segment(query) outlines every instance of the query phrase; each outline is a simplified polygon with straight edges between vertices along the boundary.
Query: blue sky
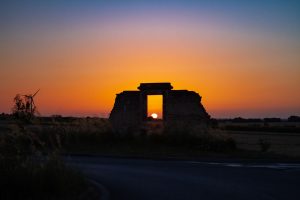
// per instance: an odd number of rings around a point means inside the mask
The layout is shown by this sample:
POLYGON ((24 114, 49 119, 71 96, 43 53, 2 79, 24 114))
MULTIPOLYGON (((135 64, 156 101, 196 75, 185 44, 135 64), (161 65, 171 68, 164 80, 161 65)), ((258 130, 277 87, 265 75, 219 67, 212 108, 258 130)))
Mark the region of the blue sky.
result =
POLYGON ((300 1, 292 0, 264 0, 256 1, 237 0, 191 1, 103 1, 82 1, 76 0, 70 1, 62 0, 40 1, 36 0, 18 1, 11 0, 9 1, 1 1, 1 22, 2 26, 19 25, 23 23, 42 23, 46 21, 53 21, 59 23, 66 21, 78 20, 95 16, 99 16, 99 20, 103 17, 108 16, 113 17, 121 17, 127 14, 134 13, 149 12, 153 14, 157 11, 166 12, 172 11, 180 13, 187 13, 204 14, 225 18, 233 23, 237 23, 255 27, 277 31, 282 31, 282 29, 289 33, 299 32, 300 26, 299 20, 300 16, 300 1))

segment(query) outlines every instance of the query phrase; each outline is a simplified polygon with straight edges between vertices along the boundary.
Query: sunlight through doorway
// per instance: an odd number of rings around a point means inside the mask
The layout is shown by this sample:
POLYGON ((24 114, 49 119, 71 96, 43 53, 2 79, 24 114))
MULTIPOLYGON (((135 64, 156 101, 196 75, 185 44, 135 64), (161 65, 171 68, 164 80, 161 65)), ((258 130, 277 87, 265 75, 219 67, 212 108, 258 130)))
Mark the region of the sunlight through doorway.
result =
POLYGON ((147 117, 155 119, 163 119, 163 100, 163 95, 147 95, 147 117))

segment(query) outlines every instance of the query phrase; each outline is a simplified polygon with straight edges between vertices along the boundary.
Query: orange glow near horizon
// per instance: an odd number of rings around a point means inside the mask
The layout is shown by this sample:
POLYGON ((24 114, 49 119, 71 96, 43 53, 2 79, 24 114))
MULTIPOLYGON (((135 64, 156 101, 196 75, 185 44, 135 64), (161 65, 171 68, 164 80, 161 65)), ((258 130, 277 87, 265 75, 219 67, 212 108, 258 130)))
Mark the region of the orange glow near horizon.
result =
POLYGON ((162 119, 163 100, 163 96, 161 95, 147 95, 147 104, 148 108, 147 109, 148 117, 151 116, 156 119, 162 119))

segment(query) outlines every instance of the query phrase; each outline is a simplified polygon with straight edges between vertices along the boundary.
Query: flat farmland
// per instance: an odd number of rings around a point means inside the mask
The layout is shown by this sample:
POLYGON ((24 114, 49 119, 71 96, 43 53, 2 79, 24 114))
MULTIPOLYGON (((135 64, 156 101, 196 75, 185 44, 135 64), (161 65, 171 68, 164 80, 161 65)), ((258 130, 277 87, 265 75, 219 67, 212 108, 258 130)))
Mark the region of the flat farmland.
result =
POLYGON ((240 149, 260 151, 262 150, 262 146, 265 144, 269 146, 267 151, 289 156, 296 157, 300 156, 300 130, 299 132, 300 122, 275 122, 273 123, 268 123, 267 125, 262 123, 222 123, 218 126, 223 130, 225 129, 229 136, 233 138, 236 142, 238 148, 240 149))

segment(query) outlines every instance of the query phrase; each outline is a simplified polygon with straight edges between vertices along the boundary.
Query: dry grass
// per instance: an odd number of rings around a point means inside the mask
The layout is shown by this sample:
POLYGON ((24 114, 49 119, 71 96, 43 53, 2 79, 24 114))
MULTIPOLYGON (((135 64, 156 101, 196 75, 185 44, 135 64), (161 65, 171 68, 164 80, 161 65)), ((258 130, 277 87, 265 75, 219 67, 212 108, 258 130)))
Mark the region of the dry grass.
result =
POLYGON ((227 131, 230 136, 235 140, 238 148, 248 150, 259 151, 263 151, 261 143, 263 140, 265 143, 269 143, 270 147, 268 149, 269 152, 275 152, 273 153, 294 157, 299 157, 300 155, 300 134, 293 134, 275 133, 265 132, 233 131, 227 131))
POLYGON ((59 152, 60 140, 58 136, 54 135, 46 137, 31 131, 27 126, 20 122, 16 122, 15 124, 10 124, 8 131, 0 133, 0 199, 77 199, 78 195, 84 191, 86 187, 85 178, 77 172, 65 166, 63 161, 57 156, 59 152))
MULTIPOLYGON (((41 118, 29 124, 23 126, 24 130, 30 133, 43 142, 41 145, 43 146, 42 152, 53 150, 59 148, 67 152, 110 152, 119 152, 121 155, 124 151, 131 152, 142 152, 146 153, 157 152, 158 155, 160 150, 174 154, 181 152, 190 152, 194 151, 201 152, 226 152, 235 150, 235 142, 223 133, 214 131, 213 132, 198 126, 198 129, 191 129, 179 123, 169 126, 166 129, 161 121, 153 121, 146 124, 140 134, 131 133, 120 135, 114 134, 107 119, 91 118, 41 118)), ((12 124, 10 134, 14 132, 16 125, 12 124)))
MULTIPOLYGON (((299 156, 299 139, 298 135, 292 136, 285 133, 259 132, 252 131, 238 131, 224 130, 224 126, 221 125, 219 129, 209 129, 201 127, 192 128, 180 125, 169 126, 167 130, 161 121, 151 121, 145 125, 142 132, 138 135, 129 133, 124 135, 119 135, 113 134, 109 121, 107 119, 93 118, 65 118, 57 117, 55 118, 41 118, 29 124, 23 126, 24 130, 32 134, 43 142, 38 144, 43 146, 42 154, 60 147, 63 152, 90 153, 96 153, 120 155, 125 154, 137 154, 141 156, 152 154, 162 154, 166 155, 183 154, 197 154, 201 155, 206 152, 214 152, 226 154, 231 154, 240 150, 254 150, 258 152, 274 152, 280 154, 291 156, 299 156)), ((9 124, 10 134, 12 134, 14 129, 20 129, 17 124, 9 124)), ((243 129, 247 128, 249 125, 243 125, 243 129)))
POLYGON ((228 122, 226 123, 220 123, 219 127, 228 133, 236 142, 238 148, 241 149, 256 151, 266 151, 271 152, 282 155, 293 157, 300 157, 300 122, 277 122, 265 123, 261 122, 251 123, 238 123, 228 122))

